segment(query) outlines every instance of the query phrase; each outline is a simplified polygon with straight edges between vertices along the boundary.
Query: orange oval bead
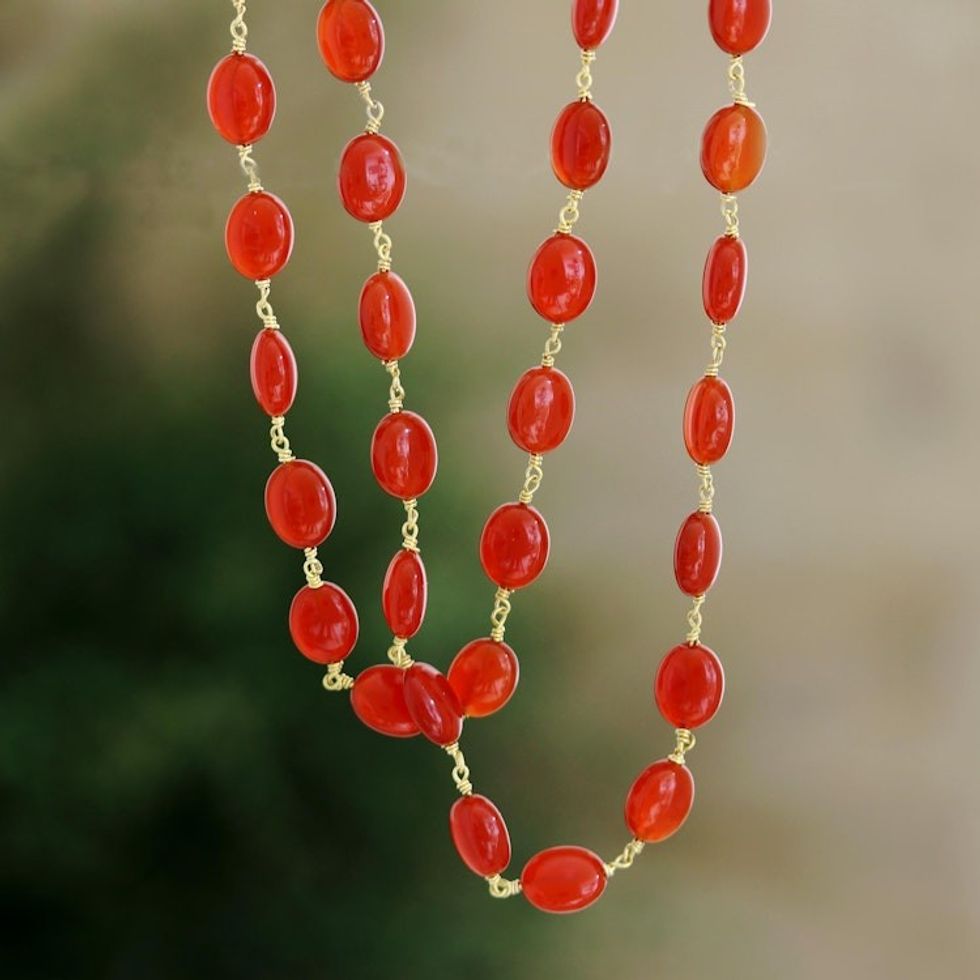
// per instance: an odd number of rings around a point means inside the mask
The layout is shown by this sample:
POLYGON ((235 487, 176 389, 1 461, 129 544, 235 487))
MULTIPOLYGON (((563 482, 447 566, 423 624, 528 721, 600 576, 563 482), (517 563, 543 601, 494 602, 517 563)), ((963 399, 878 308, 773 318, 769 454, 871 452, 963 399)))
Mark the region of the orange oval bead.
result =
POLYGON ((224 139, 235 145, 254 144, 269 131, 275 115, 276 95, 272 78, 265 65, 253 55, 245 53, 232 53, 217 63, 209 79, 207 90, 207 105, 210 118, 215 128, 224 139))
POLYGON ((462 711, 455 694, 443 674, 429 664, 415 663, 406 671, 405 684, 405 701, 410 715, 424 736, 439 746, 446 746, 458 741, 462 731, 463 721, 462 711))
POLYGON ((385 42, 382 22, 374 7, 366 0, 328 0, 319 14, 317 25, 317 40, 319 49, 324 62, 333 75, 342 81, 354 83, 366 80, 377 70, 383 58, 385 42))
POLYGON ((280 330, 265 328, 260 330, 253 344, 250 359, 250 375, 253 392, 259 404, 268 416, 284 416, 292 406, 296 394, 298 379, 297 365, 292 349, 280 330))
POLYGON ((406 738, 419 734, 419 729, 409 713, 405 700, 405 671, 401 668, 387 664, 369 668, 358 675, 351 693, 351 705, 356 715, 366 726, 379 733, 393 737, 406 738))
POLYGON ((390 272, 377 272, 364 283, 359 302, 359 321, 364 343, 373 356, 385 361, 401 359, 409 352, 414 342, 416 331, 416 312, 412 296, 403 280, 397 274, 390 272))
POLYGON ((560 114, 553 128, 551 141, 553 170, 558 180, 571 189, 585 190, 599 182, 607 169, 610 157, 612 140, 610 126, 605 115, 591 100, 578 100, 565 107, 560 114))
POLYGON ((276 534, 287 544, 302 549, 319 546, 331 534, 336 518, 336 499, 330 481, 320 468, 310 461, 294 460, 280 465, 271 473, 265 489, 265 505, 268 518, 276 534))
POLYGON ((525 866, 520 877, 523 894, 532 905, 543 911, 555 913, 568 913, 583 910, 595 902, 605 890, 607 879, 604 863, 596 854, 582 847, 570 846, 559 846, 543 851, 532 857, 525 866))
POLYGON ((382 609, 386 621, 394 636, 409 639, 418 633, 425 615, 427 600, 427 581, 425 569, 420 555, 408 549, 401 549, 391 560, 384 579, 382 590, 382 609))
POLYGON ((745 293, 748 268, 747 253, 743 240, 729 236, 722 236, 713 245, 708 254, 703 275, 703 301, 705 312, 711 321, 718 324, 726 324, 735 319, 741 307, 745 293))
POLYGON ((331 583, 325 583, 318 588, 304 587, 295 596, 289 611, 289 627, 292 638, 300 652, 310 660, 319 664, 328 664, 343 661, 350 653, 356 644, 359 633, 359 620, 353 603, 345 591, 331 583))
POLYGON ((517 446, 529 453, 544 454, 557 448, 567 437, 574 419, 575 402, 573 388, 567 376, 557 368, 539 367, 527 371, 519 380, 510 398, 507 420, 509 433, 517 446))
POLYGON ((515 691, 519 678, 519 664, 515 653, 507 644, 484 637, 471 642, 461 649, 450 666, 447 678, 456 695, 465 717, 486 717, 501 709, 509 700, 515 691))
POLYGON ((711 465, 724 457, 732 441, 734 425, 734 406, 732 393, 728 385, 720 378, 707 376, 695 383, 688 395, 684 412, 683 432, 685 445, 691 458, 700 465, 711 465))
POLYGON ((434 480, 438 463, 438 454, 434 434, 426 421, 416 413, 403 411, 391 413, 381 420, 374 433, 371 448, 371 466, 379 485, 389 494, 403 500, 415 499, 428 491, 434 480))
POLYGON ((226 225, 225 240, 227 254, 235 269, 242 275, 254 281, 270 278, 280 271, 288 262, 293 248, 294 234, 292 219, 284 203, 276 196, 263 191, 245 194, 232 208, 226 225))
POLYGON ((455 846, 462 860, 471 871, 483 877, 501 874, 509 865, 511 858, 511 842, 504 819, 498 808, 485 796, 473 794, 461 798, 454 803, 450 811, 450 831, 455 846))
POLYGON ((350 141, 343 152, 338 175, 338 188, 345 209, 355 218, 364 222, 376 222, 388 218, 397 210, 405 194, 406 178, 404 163, 397 147, 392 141, 378 134, 364 133, 350 141))
POLYGON ((698 511, 691 514, 683 523, 675 540, 674 561, 675 578, 681 591, 692 597, 705 594, 715 584, 720 568, 723 550, 722 537, 719 525, 714 515, 698 511))
POLYGON ((480 557, 483 568, 491 581, 503 588, 513 590, 527 586, 540 575, 547 563, 550 543, 548 529, 543 517, 534 507, 520 503, 511 503, 500 506, 490 516, 482 532, 480 544, 480 557))
POLYGON ((581 48, 591 50, 598 48, 608 37, 613 29, 618 11, 619 0, 574 0, 572 12, 572 25, 574 37, 581 48))
POLYGON ((569 234, 557 233, 542 244, 534 255, 528 272, 527 291, 531 304, 539 315, 553 323, 567 323, 586 312, 594 297, 597 279, 595 262, 592 252, 584 241, 569 234))
POLYGON ((709 0, 709 23, 712 35, 717 45, 724 51, 735 56, 744 54, 754 49, 765 39, 771 25, 772 9, 772 0, 709 0))
POLYGON ((703 173, 710 184, 723 193, 733 193, 743 190, 753 183, 764 167, 767 147, 767 131, 761 116, 750 106, 734 104, 722 108, 711 117, 703 133, 701 149, 701 165, 703 173))
POLYGON ((693 729, 700 727, 712 719, 720 707, 724 694, 724 673, 721 663, 713 651, 700 644, 682 644, 673 648, 664 658, 658 670, 654 684, 654 697, 663 717, 675 727, 693 729))
POLYGON ((635 838, 650 844, 665 840, 677 831, 689 815, 694 800, 694 780, 687 767, 666 759, 653 764, 641 773, 629 791, 625 807, 626 824, 635 838))

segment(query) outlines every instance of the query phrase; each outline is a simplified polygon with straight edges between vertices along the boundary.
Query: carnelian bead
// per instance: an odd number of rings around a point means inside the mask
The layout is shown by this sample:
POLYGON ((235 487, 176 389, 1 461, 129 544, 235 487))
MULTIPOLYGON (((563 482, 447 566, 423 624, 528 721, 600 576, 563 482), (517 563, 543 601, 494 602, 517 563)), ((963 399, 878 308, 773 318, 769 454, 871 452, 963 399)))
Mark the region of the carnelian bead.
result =
POLYGON ((500 506, 490 516, 482 532, 480 544, 480 557, 483 568, 491 581, 503 588, 513 590, 527 586, 539 576, 547 563, 549 551, 549 532, 543 517, 534 507, 520 503, 511 503, 500 506))
POLYGON ((680 529, 675 542, 674 559, 674 571, 679 588, 689 596, 703 595, 713 586, 719 572, 723 551, 721 530, 713 514, 696 511, 685 520, 680 529))
POLYGON ((387 664, 369 668, 358 675, 351 693, 351 705, 356 715, 366 726, 379 733, 394 737, 405 738, 419 734, 419 729, 409 713, 405 699, 405 672, 402 668, 387 664))
POLYGON ((392 496, 407 500, 421 496, 430 488, 434 480, 438 463, 438 454, 434 434, 426 421, 419 415, 406 411, 389 413, 378 425, 372 438, 371 453, 372 470, 380 486, 392 496))
POLYGON ((553 128, 551 142, 552 164, 555 175, 560 182, 571 189, 584 190, 599 182, 607 169, 611 151, 611 130, 606 115, 590 100, 578 100, 565 107, 560 114, 553 128))
POLYGON ((515 691, 519 678, 519 662, 512 648, 504 643, 485 638, 472 641, 459 651, 449 668, 447 678, 456 695, 465 717, 485 717, 501 709, 509 700, 515 691))
POLYGON ((390 272, 377 272, 364 283, 359 302, 359 321, 364 343, 372 354, 384 361, 397 360, 405 356, 412 347, 416 332, 416 313, 413 298, 405 283, 397 274, 390 272))
POLYGON ((716 43, 723 51, 736 56, 744 54, 756 48, 765 38, 770 28, 772 13, 772 0, 709 0, 709 22, 712 35, 716 43))
POLYGON ((283 416, 289 411, 295 398, 298 380, 297 365, 292 349, 280 330, 267 328, 259 331, 253 344, 250 359, 250 374, 253 391, 260 406, 270 416, 283 416))
POLYGON ((330 481, 320 468, 310 461, 294 460, 280 465, 271 473, 265 489, 265 505, 268 518, 276 534, 286 543, 294 547, 304 549, 318 546, 331 534, 336 518, 336 499, 330 481))
POLYGON ((276 95, 272 78, 265 65, 252 54, 232 53, 217 63, 209 79, 207 90, 207 105, 210 118, 218 133, 227 141, 237 146, 256 143, 269 131, 275 115, 276 95))
POLYGON ((406 187, 405 167, 397 146, 390 140, 378 134, 364 133, 351 140, 343 151, 338 176, 338 189, 345 208, 354 218, 366 222, 382 221, 394 213, 403 199, 406 187))
POLYGON ((721 237, 714 243, 707 256, 703 277, 703 305, 708 318, 716 324, 727 324, 737 316, 745 295, 748 267, 746 247, 740 238, 725 235, 721 237))
POLYGON ((531 904, 542 911, 557 913, 569 913, 579 911, 591 905, 602 895, 607 883, 607 874, 603 861, 594 853, 584 848, 575 846, 561 846, 545 850, 532 857, 524 867, 520 879, 524 895, 531 904))
POLYGON ((663 659, 657 673, 654 685, 655 700, 664 718, 676 727, 694 729, 709 722, 719 709, 724 693, 724 673, 721 663, 713 651, 700 644, 682 644, 672 649, 663 659))
POLYGON ((584 241, 570 234, 556 233, 541 245, 532 259, 527 278, 527 291, 531 304, 539 315, 554 323, 566 323, 585 313, 594 298, 597 278, 595 262, 592 252, 584 241))
POLYGON ((729 387, 721 378, 706 376, 696 382, 689 392, 685 406, 683 429, 685 445, 691 458, 700 465, 710 465, 722 459, 728 451, 733 437, 734 419, 734 406, 732 393, 729 387))
POLYGON ((751 107, 739 103, 722 108, 711 117, 703 133, 701 149, 701 167, 706 178, 715 188, 724 193, 733 193, 743 190, 753 183, 762 170, 766 160, 767 136, 766 127, 760 115, 751 107))
POLYGON ((407 549, 401 549, 391 560, 384 579, 382 590, 382 607, 385 620, 395 636, 408 639, 414 636, 420 628, 425 615, 427 600, 427 580, 424 565, 418 553, 407 549))
POLYGON ((366 0, 328 0, 319 14, 317 25, 317 42, 323 60, 333 75, 342 81, 354 83, 364 81, 376 71, 383 57, 385 42, 382 22, 374 7, 366 0))
POLYGON ((641 773, 629 791, 625 807, 626 824, 635 838, 647 843, 655 843, 665 840, 677 831, 687 818, 693 805, 694 791, 693 777, 686 766, 666 759, 654 763, 641 773))
POLYGON ((292 219, 284 203, 277 197, 266 192, 253 192, 247 194, 238 201, 230 212, 225 231, 226 250, 234 268, 242 275, 254 281, 272 277, 286 265, 292 252, 294 233, 292 219))
POLYGON ((320 664, 328 664, 343 661, 350 653, 356 644, 359 633, 359 622, 355 607, 346 592, 334 584, 326 583, 317 588, 305 586, 295 596, 289 611, 289 627, 292 638, 300 652, 309 659, 320 664))
POLYGON ((455 846, 462 860, 471 871, 483 877, 489 877, 503 872, 509 865, 511 858, 511 844, 508 830, 501 812, 488 798, 477 794, 463 796, 452 805, 450 812, 450 831, 455 846))
POLYGON ((618 11, 619 0, 575 0, 572 12, 572 24, 574 37, 581 48, 592 50, 596 49, 606 40, 613 29, 618 11))
POLYGON ((519 380, 510 398, 507 421, 510 435, 517 446, 529 453, 542 454, 552 451, 562 443, 570 431, 574 419, 575 403, 573 388, 567 376, 557 368, 539 367, 527 371, 519 380))
POLYGON ((410 715, 425 737, 437 745, 446 746, 458 741, 462 731, 463 717, 461 708, 454 692, 444 675, 429 664, 415 663, 406 671, 405 684, 405 701, 410 715))

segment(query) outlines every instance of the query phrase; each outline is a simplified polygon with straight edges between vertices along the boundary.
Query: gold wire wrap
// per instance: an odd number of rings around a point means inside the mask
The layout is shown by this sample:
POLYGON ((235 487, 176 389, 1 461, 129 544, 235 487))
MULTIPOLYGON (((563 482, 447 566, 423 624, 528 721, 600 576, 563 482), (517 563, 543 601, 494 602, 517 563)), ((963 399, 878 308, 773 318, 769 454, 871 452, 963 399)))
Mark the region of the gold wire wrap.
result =
POLYGON ((735 194, 722 193, 720 199, 720 208, 726 227, 725 236, 738 239, 740 236, 738 199, 735 194))
POLYGON ((633 839, 627 843, 622 852, 610 862, 605 863, 607 877, 611 878, 619 870, 627 870, 632 867, 636 858, 643 850, 645 846, 644 842, 637 839, 633 839))
POLYGON ((236 11, 236 15, 230 26, 230 32, 232 39, 232 53, 242 54, 246 51, 248 30, 244 19, 246 11, 246 0, 231 0, 232 4, 236 11))
POLYGON ((391 383, 389 391, 389 407, 391 412, 397 413, 402 411, 406 393, 401 381, 400 367, 398 360, 384 361, 383 366, 391 378, 391 383))
POLYGON ((367 123, 364 130, 372 135, 379 132, 384 115, 384 106, 372 96, 371 84, 365 80, 354 85, 356 89, 366 104, 367 123))
POLYGON ((279 329, 279 324, 269 298, 271 291, 271 282, 268 278, 264 280, 257 280, 255 283, 259 291, 259 299, 256 304, 256 311, 257 315, 263 323, 264 327, 270 329, 279 329))
POLYGON ((271 417, 270 438, 271 447, 281 463, 292 462, 295 458, 292 452, 289 440, 286 436, 284 430, 286 421, 284 416, 271 417))
POLYGON ((584 195, 584 191, 580 190, 573 190, 569 192, 566 202, 562 208, 559 215, 559 222, 556 230, 558 233, 569 234, 580 217, 579 205, 584 195))
POLYGON ((488 883, 490 896, 496 899, 507 899, 518 895, 521 891, 521 884, 519 880, 514 880, 502 878, 498 873, 485 879, 488 883))
POLYGON ((383 231, 383 221, 369 223, 368 227, 374 236, 373 241, 374 247, 378 255, 378 268, 379 272, 386 272, 390 271, 392 265, 391 261, 392 239, 383 231))
POLYGON ((541 360, 541 366, 548 368, 554 367, 556 359, 562 348, 562 344, 561 335, 564 328, 564 324, 552 324, 551 331, 545 345, 541 360))
POLYGON ((510 601, 511 591, 503 588, 499 588, 495 594, 494 606, 490 618, 492 626, 490 637, 497 642, 502 642, 505 634, 507 620, 512 610, 512 605, 510 601))
POLYGON ((392 664, 403 669, 407 669, 412 666, 414 662, 407 652, 406 648, 407 638, 394 636, 390 647, 387 652, 387 657, 392 664))
POLYGON ((417 553, 421 550, 418 542, 419 534, 419 518, 418 501, 414 498, 403 502, 406 514, 406 519, 402 526, 401 532, 403 537, 403 548, 417 553))
POLYGON ((675 750, 667 757, 672 761, 679 765, 685 765, 685 754, 690 751, 696 746, 696 738, 693 732, 687 729, 679 728, 675 730, 676 741, 675 750))
POLYGON ((741 56, 733 56, 728 69, 728 84, 734 103, 754 108, 755 103, 748 100, 746 93, 745 68, 741 56))
POLYGON ((532 503, 535 494, 540 487, 543 477, 543 463, 544 459, 542 455, 531 453, 529 459, 522 489, 519 495, 519 499, 522 504, 528 505, 532 503))
POLYGON ((712 512, 715 493, 714 479, 710 467, 699 463, 696 467, 700 482, 699 489, 699 512, 709 514, 712 512))
POLYGON ((322 563, 319 561, 317 548, 311 547, 304 550, 305 559, 303 570, 310 588, 317 589, 323 586, 322 576, 324 569, 322 563))
POLYGON ((258 166, 252 155, 254 147, 250 144, 243 144, 237 146, 238 150, 240 165, 243 172, 248 179, 248 191, 252 193, 260 192, 264 189, 259 177, 258 166))
POLYGON ((353 687, 355 682, 354 678, 347 674, 343 673, 343 662, 339 662, 328 665, 326 674, 323 679, 323 686, 328 692, 337 693, 349 690, 353 687))
POLYGON ((692 645, 698 643, 701 635, 703 624, 702 608, 705 602, 705 595, 703 594, 698 596, 694 597, 691 607, 687 614, 687 620, 689 629, 686 635, 686 641, 692 645))
POLYGON ((592 101, 591 89, 593 84, 593 79, 591 71, 591 65, 596 61, 596 51, 582 48, 581 53, 581 60, 582 66, 576 77, 576 84, 578 87, 578 96, 581 101, 592 101))
POLYGON ((705 372, 706 376, 713 377, 718 377, 722 365, 727 347, 726 330, 726 324, 713 324, 711 340, 711 349, 712 353, 710 363, 705 372))
POLYGON ((473 788, 470 778, 470 771, 466 763, 465 758, 457 741, 445 747, 445 752, 454 760, 454 767, 451 774, 454 782, 460 794, 464 796, 472 795, 473 788))

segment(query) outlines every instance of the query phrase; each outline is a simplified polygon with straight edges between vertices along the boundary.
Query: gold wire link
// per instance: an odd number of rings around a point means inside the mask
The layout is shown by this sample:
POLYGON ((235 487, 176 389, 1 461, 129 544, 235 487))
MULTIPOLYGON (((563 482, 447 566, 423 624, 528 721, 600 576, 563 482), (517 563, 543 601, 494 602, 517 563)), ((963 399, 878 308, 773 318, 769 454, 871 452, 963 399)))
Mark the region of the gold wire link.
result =
POLYGON ((705 372, 706 376, 713 377, 717 377, 723 362, 727 347, 726 330, 726 324, 713 324, 711 340, 711 350, 712 352, 711 361, 705 372))
POLYGON ((368 133, 375 134, 379 132, 384 115, 384 106, 372 96, 371 84, 365 80, 356 84, 356 88, 366 105, 367 124, 365 128, 368 133))
POLYGON ((496 899, 507 899, 518 895, 521 891, 521 884, 519 880, 506 879, 497 874, 484 879, 488 882, 490 896, 496 899))
POLYGON ((323 679, 323 685, 326 690, 333 693, 340 692, 353 688, 355 681, 352 676, 343 673, 343 662, 328 665, 326 674, 323 679))
POLYGON ((581 58, 582 66, 576 78, 576 83, 578 87, 578 96, 580 100, 587 101, 591 101, 592 97, 591 90, 593 83, 593 79, 591 71, 591 65, 596 61, 596 53, 594 50, 584 49, 581 52, 581 58))
POLYGON ((395 636, 387 652, 387 657, 394 665, 403 669, 407 669, 412 666, 414 662, 407 652, 406 648, 407 638, 395 636))
POLYGON ((466 763, 465 758, 457 741, 445 747, 445 752, 454 760, 454 767, 452 771, 452 777, 460 794, 465 796, 472 795, 473 788, 470 778, 470 771, 466 763))
POLYGON ((722 193, 720 199, 720 208, 726 227, 725 236, 737 239, 740 237, 739 216, 739 209, 737 197, 733 194, 722 193))
POLYGON ((391 261, 392 239, 383 231, 383 221, 369 223, 368 228, 374 235, 373 243, 378 255, 378 268, 379 272, 388 272, 391 268, 391 261))
POLYGON ((686 641, 690 644, 695 644, 699 642, 703 626, 703 616, 701 611, 705 601, 705 595, 704 594, 694 597, 691 607, 687 614, 687 620, 689 629, 686 635, 686 641))
POLYGON ((734 103, 754 108, 754 103, 748 100, 746 93, 745 68, 741 56, 733 56, 728 69, 728 84, 734 103))
POLYGON ((311 547, 304 550, 305 560, 303 568, 309 587, 315 589, 321 588, 323 585, 322 577, 324 570, 322 563, 319 561, 317 548, 311 547))
POLYGON ((709 514, 712 512, 715 493, 715 488, 713 476, 710 466, 699 464, 696 468, 700 480, 699 491, 699 512, 709 514))
POLYGON ((246 11, 246 4, 245 0, 232 0, 232 4, 236 11, 236 16, 232 21, 230 27, 230 31, 232 38, 232 52, 240 54, 246 52, 248 29, 244 19, 246 11))
POLYGON ((636 858, 643 850, 645 846, 644 842, 637 839, 630 840, 621 853, 610 862, 605 863, 606 875, 611 878, 618 870, 627 870, 631 868, 636 858))
POLYGON ((519 498, 521 503, 527 505, 532 503, 534 496, 540 487, 543 477, 543 463, 544 459, 541 454, 530 454, 524 482, 519 498))
POLYGON ((573 190, 569 192, 567 200, 565 204, 562 208, 559 215, 559 223, 556 230, 558 233, 569 234, 580 217, 579 205, 584 195, 584 191, 580 190, 573 190))
POLYGON ((503 588, 499 588, 495 594, 494 606, 490 617, 492 625, 491 638, 498 643, 503 641, 506 628, 506 623, 512 609, 512 605, 510 601, 511 591, 503 588))
POLYGON ((406 395, 405 390, 401 382, 400 368, 398 360, 384 361, 383 365, 391 378, 391 383, 389 393, 389 405, 390 411, 394 413, 401 412, 406 395))
POLYGON ((250 144, 243 144, 238 146, 240 165, 243 172, 248 179, 248 192, 253 193, 262 191, 263 187, 260 180, 258 172, 258 166, 252 155, 254 147, 250 144))
POLYGON ((417 553, 421 549, 418 542, 419 534, 419 518, 418 501, 414 498, 403 502, 406 514, 406 519, 402 526, 401 532, 403 537, 403 548, 417 553))
POLYGON ((552 324, 551 331, 549 336, 546 341, 541 361, 542 366, 548 368, 554 367, 557 356, 562 349, 562 344, 561 335, 564 328, 564 324, 552 324))
POLYGON ((680 765, 685 764, 685 757, 686 753, 691 751, 696 745, 696 738, 693 732, 687 729, 679 728, 675 730, 676 739, 675 750, 667 757, 672 761, 680 765))
POLYGON ((272 451, 278 456, 280 463, 292 462, 295 458, 292 452, 289 440, 286 436, 284 430, 286 421, 284 416, 276 416, 271 418, 270 439, 272 451))
POLYGON ((264 327, 270 329, 279 329, 279 324, 269 298, 271 291, 271 281, 268 279, 256 281, 256 285, 259 291, 259 299, 256 304, 256 313, 263 323, 264 327))

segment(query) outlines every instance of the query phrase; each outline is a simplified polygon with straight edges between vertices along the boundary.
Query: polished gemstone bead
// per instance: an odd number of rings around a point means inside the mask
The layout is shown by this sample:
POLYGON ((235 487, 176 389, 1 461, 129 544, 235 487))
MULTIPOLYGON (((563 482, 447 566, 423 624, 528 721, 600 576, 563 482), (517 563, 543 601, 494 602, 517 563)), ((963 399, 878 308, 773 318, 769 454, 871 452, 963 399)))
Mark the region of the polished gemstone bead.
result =
POLYGON ((573 388, 567 376, 557 368, 539 367, 527 371, 519 380, 510 397, 507 422, 511 437, 518 447, 530 453, 543 454, 552 451, 562 443, 570 431, 574 419, 575 402, 573 388))
POLYGON ((567 913, 579 911, 594 903, 602 894, 606 887, 607 875, 603 861, 595 854, 585 848, 574 846, 558 846, 541 852, 530 859, 523 869, 520 879, 524 895, 531 904, 543 911, 557 913, 567 913))
POLYGON ((708 254, 703 275, 703 301, 705 312, 711 321, 718 324, 727 324, 737 316, 745 295, 748 267, 746 247, 741 239, 730 236, 722 236, 713 245, 708 254))
POLYGON ((358 718, 368 727, 382 734, 404 738, 419 734, 419 729, 409 713, 405 699, 405 670, 393 665, 380 665, 369 668, 358 675, 351 693, 351 705, 358 718))
POLYGON ((507 703, 515 691, 519 677, 519 664, 515 653, 507 644, 487 638, 472 641, 461 649, 450 666, 447 678, 456 695, 465 717, 483 717, 493 714, 507 703))
POLYGON ((599 182, 608 167, 611 150, 611 130, 607 118, 591 100, 578 100, 565 107, 560 114, 553 128, 551 142, 552 164, 555 175, 560 182, 571 189, 585 190, 599 182))
POLYGON ((547 563, 549 551, 549 532, 543 517, 534 507, 520 503, 511 503, 500 506, 490 516, 483 530, 480 543, 480 557, 483 568, 490 579, 500 587, 513 590, 527 586, 539 576, 547 563))
POLYGON ((326 583, 318 588, 304 587, 295 596, 289 612, 289 627, 292 638, 300 652, 309 659, 320 664, 328 664, 342 661, 350 654, 357 642, 359 631, 358 617, 352 601, 342 589, 332 583, 326 583))
POLYGON ((507 827, 500 811, 488 798, 476 793, 461 798, 454 803, 450 811, 450 831, 455 846, 461 858, 470 870, 483 877, 501 874, 509 865, 511 858, 511 844, 507 827))
POLYGON ((586 242, 569 234, 557 233, 541 245, 532 259, 527 280, 527 291, 531 304, 539 315, 554 323, 566 323, 583 314, 592 302, 595 293, 597 280, 595 260, 586 242))
POLYGON ((655 700, 664 718, 676 727, 691 729, 704 725, 713 718, 720 706, 724 693, 724 674, 721 663, 712 650, 700 644, 682 644, 672 649, 664 658, 658 670, 654 685, 655 700))
POLYGON ((619 0, 574 0, 572 15, 573 35, 581 48, 593 50, 599 47, 608 37, 614 26, 618 10, 619 0))
POLYGON ((230 212, 225 231, 226 250, 234 268, 242 275, 253 280, 267 279, 279 272, 287 263, 292 251, 294 235, 292 219, 284 203, 277 197, 266 192, 254 192, 247 194, 238 201, 230 212))
POLYGON ((712 35, 718 46, 724 51, 733 55, 742 55, 756 48, 765 38, 770 27, 772 14, 772 0, 709 0, 709 22, 712 35))
POLYGON ((420 628, 425 615, 427 600, 427 581, 425 569, 420 555, 408 549, 402 549, 392 559, 387 570, 382 587, 382 609, 386 621, 394 636, 408 639, 414 636, 420 628))
POLYGON ((296 361, 290 346, 280 330, 266 328, 259 331, 253 344, 250 360, 250 374, 253 391, 260 406, 270 416, 283 416, 290 410, 296 394, 298 377, 296 361))
POLYGON ((317 41, 322 58, 333 75, 342 81, 354 83, 366 80, 376 71, 383 57, 385 41, 382 22, 373 6, 366 0, 328 0, 320 12, 317 24, 317 41))
POLYGON ((276 534, 286 543, 294 547, 304 549, 318 546, 331 534, 336 518, 336 500, 330 481, 320 468, 310 461, 294 460, 280 465, 271 473, 265 489, 265 505, 268 518, 276 534))
POLYGON ((766 159, 767 134, 765 125, 760 115, 750 106, 734 104, 722 108, 711 117, 703 133, 701 149, 701 167, 706 178, 715 188, 724 193, 735 193, 751 185, 762 171, 766 159))
POLYGON ((685 520, 679 531, 675 542, 674 559, 675 578, 681 591, 690 596, 702 595, 709 591, 717 579, 723 552, 721 530, 714 515, 696 511, 685 520))
POLYGON ((395 212, 403 199, 406 187, 406 175, 403 161, 396 145, 390 140, 379 134, 364 133, 351 140, 343 151, 338 177, 338 189, 345 208, 356 219, 366 222, 382 221, 395 212))
POLYGON ((217 63, 209 79, 207 91, 207 107, 212 122, 219 134, 230 143, 238 145, 254 144, 269 131, 275 115, 276 95, 272 79, 265 65, 253 55, 232 53, 217 63))
POLYGON ((371 466, 379 485, 392 496, 407 500, 421 496, 431 487, 437 470, 438 454, 434 433, 422 417, 412 412, 401 411, 391 413, 381 420, 374 433, 371 448, 371 466))
POLYGON ((410 715, 423 734, 436 745, 445 746, 458 741, 462 731, 463 719, 462 711, 457 698, 444 675, 429 664, 415 663, 406 671, 405 686, 405 701, 410 715))
POLYGON ((728 451, 733 436, 734 420, 734 408, 732 392, 727 384, 720 378, 707 376, 696 382, 689 392, 685 406, 683 429, 685 445, 691 458, 700 465, 710 465, 722 459, 728 451))
POLYGON ((408 353, 414 342, 416 330, 416 312, 412 296, 403 280, 396 274, 390 271, 376 273, 365 282, 360 296, 359 307, 359 321, 363 339, 366 346, 373 355, 385 361, 400 359, 408 353))
POLYGON ((692 775, 685 766, 667 759, 654 763, 641 773, 629 791, 625 807, 625 814, 627 826, 636 839, 649 843, 663 841, 677 831, 686 819, 692 807, 694 795, 694 783, 692 775))

